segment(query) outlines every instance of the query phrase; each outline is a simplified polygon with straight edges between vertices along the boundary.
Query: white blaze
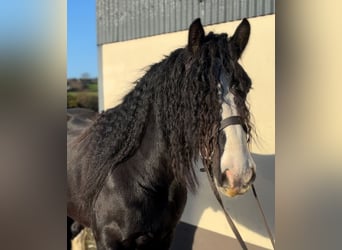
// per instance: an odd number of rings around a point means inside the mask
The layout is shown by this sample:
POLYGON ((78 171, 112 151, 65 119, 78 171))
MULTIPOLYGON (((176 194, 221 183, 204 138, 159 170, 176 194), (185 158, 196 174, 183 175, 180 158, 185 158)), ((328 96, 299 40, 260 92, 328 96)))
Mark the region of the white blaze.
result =
MULTIPOLYGON (((226 137, 226 141, 224 151, 221 160, 221 170, 222 174, 225 170, 229 169, 233 175, 239 178, 243 178, 249 168, 253 168, 255 173, 255 163, 249 151, 247 143, 246 134, 240 124, 236 124, 228 126, 224 130, 226 137)), ((226 118, 239 115, 234 101, 234 97, 232 93, 228 92, 226 96, 225 101, 222 105, 223 112, 222 117, 226 118)))

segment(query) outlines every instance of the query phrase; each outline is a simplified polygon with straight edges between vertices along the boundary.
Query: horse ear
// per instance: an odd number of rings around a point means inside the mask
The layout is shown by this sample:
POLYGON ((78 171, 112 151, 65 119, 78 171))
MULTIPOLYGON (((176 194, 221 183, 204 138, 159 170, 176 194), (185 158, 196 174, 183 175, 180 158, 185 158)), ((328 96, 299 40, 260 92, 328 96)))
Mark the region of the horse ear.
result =
POLYGON ((244 18, 237 28, 235 32, 230 41, 231 41, 236 58, 235 57, 236 60, 239 59, 245 48, 248 42, 250 34, 250 25, 247 19, 245 18, 244 18))
POLYGON ((201 44, 205 35, 205 33, 203 27, 201 23, 200 18, 195 19, 189 28, 188 41, 188 50, 194 53, 197 51, 201 44))

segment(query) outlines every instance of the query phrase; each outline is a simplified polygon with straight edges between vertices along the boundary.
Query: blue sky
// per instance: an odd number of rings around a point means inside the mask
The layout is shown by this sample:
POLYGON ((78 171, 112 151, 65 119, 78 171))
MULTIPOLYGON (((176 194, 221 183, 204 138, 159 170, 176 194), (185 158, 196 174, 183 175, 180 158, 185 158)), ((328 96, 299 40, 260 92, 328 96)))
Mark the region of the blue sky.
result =
POLYGON ((70 78, 74 77, 78 78, 84 73, 88 73, 92 77, 98 77, 97 62, 96 28, 96 0, 68 0, 67 3, 67 77, 70 78))

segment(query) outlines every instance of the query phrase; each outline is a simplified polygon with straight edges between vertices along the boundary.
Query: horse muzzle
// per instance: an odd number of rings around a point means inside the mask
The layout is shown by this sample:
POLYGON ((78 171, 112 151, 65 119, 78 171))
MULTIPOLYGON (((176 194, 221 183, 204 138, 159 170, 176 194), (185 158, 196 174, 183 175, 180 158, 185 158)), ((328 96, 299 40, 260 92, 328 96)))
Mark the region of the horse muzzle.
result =
POLYGON ((225 170, 223 174, 222 175, 222 185, 223 186, 219 187, 220 192, 229 197, 233 197, 237 195, 241 195, 247 192, 254 181, 256 177, 256 176, 255 172, 253 168, 249 168, 242 176, 238 175, 234 175, 233 171, 229 170, 230 169, 225 170))

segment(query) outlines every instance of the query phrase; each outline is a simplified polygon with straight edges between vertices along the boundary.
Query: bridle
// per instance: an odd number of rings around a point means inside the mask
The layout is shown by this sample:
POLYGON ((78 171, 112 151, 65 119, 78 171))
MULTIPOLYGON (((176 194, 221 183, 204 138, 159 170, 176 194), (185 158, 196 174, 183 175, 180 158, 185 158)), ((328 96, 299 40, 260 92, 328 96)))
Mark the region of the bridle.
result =
POLYGON ((247 131, 247 127, 241 116, 231 116, 222 120, 220 126, 220 130, 222 130, 227 127, 231 125, 233 125, 240 124, 247 135, 248 129, 247 131))
MULTIPOLYGON (((216 141, 211 141, 210 146, 211 150, 205 149, 203 153, 199 152, 203 162, 204 168, 200 171, 206 171, 209 181, 211 187, 217 200, 221 207, 224 213, 228 223, 240 244, 243 250, 247 250, 248 249, 246 245, 227 210, 226 210, 224 206, 220 195, 216 185, 215 184, 212 170, 212 166, 216 161, 220 161, 220 155, 218 151, 213 149, 213 145, 218 143, 216 141)), ((227 118, 226 118, 221 121, 219 131, 220 131, 227 127, 231 125, 241 125, 247 135, 247 127, 242 117, 238 116, 232 116, 227 118)), ((253 194, 257 202, 259 209, 264 221, 265 226, 269 235, 270 240, 274 249, 275 249, 275 245, 273 236, 269 227, 264 213, 257 195, 256 190, 253 183, 252 188, 253 194)))

